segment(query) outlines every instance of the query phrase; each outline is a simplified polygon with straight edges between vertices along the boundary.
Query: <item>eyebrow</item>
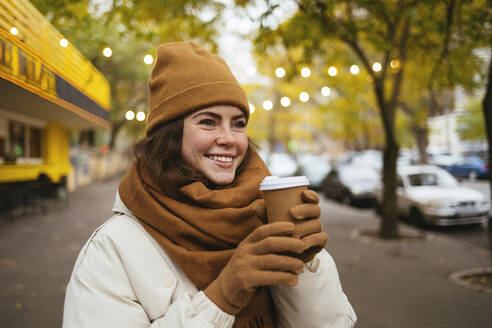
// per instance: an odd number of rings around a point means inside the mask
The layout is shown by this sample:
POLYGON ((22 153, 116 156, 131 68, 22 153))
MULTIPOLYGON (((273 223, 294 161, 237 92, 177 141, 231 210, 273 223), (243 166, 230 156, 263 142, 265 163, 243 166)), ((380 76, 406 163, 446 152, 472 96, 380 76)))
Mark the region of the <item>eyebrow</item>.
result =
MULTIPOLYGON (((205 111, 204 112, 200 112, 194 115, 193 118, 195 118, 201 115, 208 115, 213 117, 217 119, 221 119, 222 118, 221 115, 218 114, 213 112, 205 111)), ((243 113, 236 115, 232 117, 233 120, 243 118, 245 118, 245 114, 243 113)))

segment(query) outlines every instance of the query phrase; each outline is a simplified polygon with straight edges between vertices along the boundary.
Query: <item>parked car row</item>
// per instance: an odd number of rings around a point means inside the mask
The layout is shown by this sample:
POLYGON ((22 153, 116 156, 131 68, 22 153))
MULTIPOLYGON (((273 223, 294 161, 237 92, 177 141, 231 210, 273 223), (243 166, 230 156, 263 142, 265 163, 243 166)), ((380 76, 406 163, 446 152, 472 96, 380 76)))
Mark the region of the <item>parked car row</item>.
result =
MULTIPOLYGON (((461 186, 454 176, 461 177, 480 177, 488 174, 487 167, 478 157, 464 156, 457 157, 442 168, 435 165, 414 165, 410 155, 399 156, 397 168, 397 215, 410 218, 417 224, 421 226, 434 225, 459 225, 486 222, 490 206, 484 195, 477 191, 461 186)), ((302 154, 295 156, 284 153, 274 153, 269 156, 262 155, 272 174, 280 176, 303 175, 307 176, 311 183, 310 188, 318 190, 328 198, 341 202, 347 205, 375 207, 376 211, 380 211, 382 200, 382 185, 381 180, 382 158, 381 152, 373 150, 348 154, 342 159, 331 163, 328 157, 310 154, 302 154)))
MULTIPOLYGON (((429 155, 428 162, 433 165, 441 167, 457 178, 467 178, 473 180, 480 178, 484 178, 488 177, 488 165, 487 161, 475 155, 462 155, 440 154, 433 155, 429 155)), ((349 153, 342 163, 348 164, 368 166, 378 170, 382 170, 383 157, 382 152, 377 150, 366 150, 364 151, 349 153)), ((416 155, 409 151, 401 151, 397 160, 398 167, 417 164, 418 161, 416 155)))

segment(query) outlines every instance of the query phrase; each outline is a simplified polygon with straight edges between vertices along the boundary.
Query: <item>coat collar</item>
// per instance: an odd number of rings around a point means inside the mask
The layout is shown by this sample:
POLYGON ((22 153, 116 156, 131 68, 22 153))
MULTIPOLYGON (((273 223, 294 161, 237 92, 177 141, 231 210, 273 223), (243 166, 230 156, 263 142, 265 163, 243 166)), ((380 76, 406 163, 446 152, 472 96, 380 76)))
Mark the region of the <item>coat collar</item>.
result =
POLYGON ((121 199, 118 191, 117 190, 115 197, 115 202, 114 200, 112 211, 115 213, 121 213, 129 216, 133 218, 136 218, 134 214, 128 209, 121 199))

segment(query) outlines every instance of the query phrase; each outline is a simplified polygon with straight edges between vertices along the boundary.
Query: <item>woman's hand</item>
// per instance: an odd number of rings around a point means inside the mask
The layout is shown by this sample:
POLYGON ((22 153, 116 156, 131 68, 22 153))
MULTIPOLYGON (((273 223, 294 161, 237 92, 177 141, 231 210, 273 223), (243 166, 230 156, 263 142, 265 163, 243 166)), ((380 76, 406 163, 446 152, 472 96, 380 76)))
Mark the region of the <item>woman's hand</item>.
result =
POLYGON ((208 298, 224 311, 233 315, 241 311, 248 303, 255 290, 259 286, 282 284, 293 286, 298 283, 298 275, 302 270, 304 265, 302 261, 294 257, 282 255, 288 253, 301 254, 305 249, 305 241, 293 237, 296 227, 292 222, 276 222, 258 227, 239 244, 230 260, 216 279, 204 291, 208 298))
POLYGON ((320 215, 320 208, 317 204, 319 203, 319 197, 316 192, 309 190, 305 190, 302 194, 304 204, 298 205, 289 210, 291 217, 297 220, 294 234, 293 236, 301 239, 305 244, 305 250, 299 257, 305 264, 311 261, 317 253, 323 249, 327 242, 328 238, 326 234, 322 230, 322 224, 319 219, 320 215))

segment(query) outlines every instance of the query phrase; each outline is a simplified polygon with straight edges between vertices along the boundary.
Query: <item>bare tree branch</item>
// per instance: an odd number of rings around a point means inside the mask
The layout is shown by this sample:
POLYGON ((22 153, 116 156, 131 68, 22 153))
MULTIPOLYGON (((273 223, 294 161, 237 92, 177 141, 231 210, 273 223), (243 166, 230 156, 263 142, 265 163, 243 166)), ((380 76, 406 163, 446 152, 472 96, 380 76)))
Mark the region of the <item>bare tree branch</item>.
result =
POLYGON ((391 26, 394 24, 393 23, 389 15, 386 7, 383 1, 377 0, 378 1, 373 1, 373 3, 375 7, 374 13, 382 17, 384 22, 389 26, 391 26))
POLYGON ((411 108, 410 108, 406 102, 399 102, 398 105, 399 108, 402 109, 403 112, 411 117, 415 114, 414 113, 411 108))
POLYGON ((444 61, 446 60, 449 53, 449 46, 451 37, 455 6, 455 0, 450 0, 447 5, 446 14, 446 27, 442 50, 440 56, 436 62, 433 68, 429 79, 428 86, 430 96, 430 100, 433 107, 439 107, 438 103, 434 89, 434 83, 438 73, 439 69, 444 61))
POLYGON ((398 47, 398 56, 400 63, 400 68, 393 78, 393 88, 390 100, 390 106, 396 106, 398 95, 400 94, 401 86, 403 78, 403 69, 406 58, 407 41, 409 36, 410 30, 410 18, 406 17, 403 23, 401 39, 400 39, 398 47))
POLYGON ((341 40, 351 47, 361 61, 368 72, 373 79, 377 79, 378 78, 375 74, 371 67, 370 62, 367 56, 360 46, 359 45, 357 40, 355 39, 349 39, 345 37, 342 37, 341 40))

